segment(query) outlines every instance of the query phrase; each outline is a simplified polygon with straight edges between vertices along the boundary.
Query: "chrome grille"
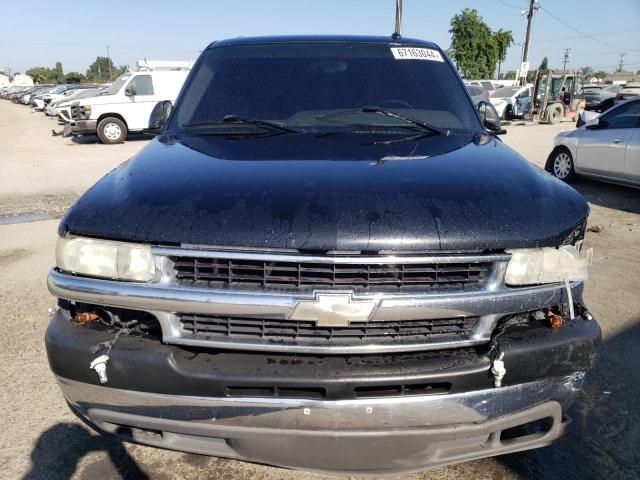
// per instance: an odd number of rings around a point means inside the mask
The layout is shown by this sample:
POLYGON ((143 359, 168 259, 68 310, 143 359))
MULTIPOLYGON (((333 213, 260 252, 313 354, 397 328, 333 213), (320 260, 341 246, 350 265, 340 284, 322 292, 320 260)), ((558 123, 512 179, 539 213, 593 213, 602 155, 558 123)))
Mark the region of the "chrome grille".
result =
POLYGON ((479 317, 466 317, 420 320, 351 322, 347 327, 321 327, 310 321, 298 321, 237 316, 226 316, 182 314, 179 317, 182 328, 191 335, 212 340, 241 341, 249 341, 267 344, 272 343, 329 347, 333 346, 380 345, 411 343, 429 343, 435 340, 444 338, 454 341, 468 337, 477 325, 479 317))
POLYGON ((281 288, 298 289, 328 288, 362 290, 437 289, 452 288, 478 287, 483 285, 487 279, 492 266, 491 262, 407 263, 322 263, 310 261, 269 261, 234 258, 181 257, 173 257, 175 277, 181 284, 191 286, 203 286, 212 288, 241 287, 281 288))

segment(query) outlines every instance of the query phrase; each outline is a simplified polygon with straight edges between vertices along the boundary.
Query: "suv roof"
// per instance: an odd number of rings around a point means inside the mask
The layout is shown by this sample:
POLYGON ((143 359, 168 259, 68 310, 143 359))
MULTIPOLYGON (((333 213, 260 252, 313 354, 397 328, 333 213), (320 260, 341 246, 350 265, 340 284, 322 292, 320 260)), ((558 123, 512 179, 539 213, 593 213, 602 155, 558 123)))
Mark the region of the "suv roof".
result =
POLYGON ((225 46, 238 45, 275 43, 302 43, 325 42, 360 43, 377 43, 399 45, 420 45, 429 48, 440 49, 436 44, 423 40, 403 37, 396 39, 389 36, 367 36, 345 35, 285 35, 281 36, 238 37, 235 38, 214 41, 207 48, 213 48, 225 46))

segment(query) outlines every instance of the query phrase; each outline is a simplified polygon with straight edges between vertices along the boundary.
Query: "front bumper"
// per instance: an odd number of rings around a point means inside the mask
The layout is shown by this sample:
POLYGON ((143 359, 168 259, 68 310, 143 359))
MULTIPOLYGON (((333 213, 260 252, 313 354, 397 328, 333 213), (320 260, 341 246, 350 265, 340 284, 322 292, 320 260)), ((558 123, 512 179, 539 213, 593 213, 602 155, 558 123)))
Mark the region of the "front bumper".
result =
POLYGON ((601 334, 597 322, 578 318, 555 330, 543 325, 507 327, 501 335, 498 345, 507 369, 502 388, 493 388, 488 347, 386 355, 317 356, 193 349, 159 343, 158 339, 124 334, 110 353, 107 386, 100 385, 89 364, 98 354, 92 353, 91 346, 112 339, 114 334, 74 324, 62 310, 55 315, 47 331, 46 344, 50 365, 73 412, 100 430, 121 436, 125 440, 159 447, 317 471, 376 474, 412 471, 547 445, 563 433, 566 425, 563 414, 576 397, 585 373, 593 365, 601 334), (450 385, 449 393, 403 393, 381 395, 379 385, 384 385, 387 391, 395 385, 450 385), (545 426, 535 433, 511 435, 504 431, 536 421, 545 426), (309 386, 326 392, 324 399, 302 398, 280 392, 307 392, 309 386), (353 395, 356 386, 377 394, 353 395), (272 386, 275 393, 269 397, 262 393, 272 386))
POLYGON ((72 130, 73 134, 83 135, 86 134, 95 134, 97 130, 97 120, 75 120, 72 124, 72 130))
POLYGON ((548 445, 564 433, 563 407, 572 401, 581 385, 583 374, 578 374, 516 386, 445 396, 330 402, 283 399, 230 399, 161 395, 105 388, 59 378, 60 387, 75 413, 101 431, 115 434, 129 441, 169 449, 317 471, 350 474, 384 474, 419 470, 548 445), (546 425, 539 431, 520 435, 507 435, 510 430, 533 422, 546 425))

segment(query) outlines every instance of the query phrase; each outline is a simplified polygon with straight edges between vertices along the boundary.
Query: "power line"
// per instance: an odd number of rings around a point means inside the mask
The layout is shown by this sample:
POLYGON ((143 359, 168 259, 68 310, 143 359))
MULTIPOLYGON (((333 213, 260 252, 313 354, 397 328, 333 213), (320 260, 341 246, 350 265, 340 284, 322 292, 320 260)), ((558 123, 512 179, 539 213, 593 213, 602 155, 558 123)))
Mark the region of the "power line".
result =
POLYGON ((508 7, 519 10, 520 11, 526 10, 526 7, 521 7, 513 5, 502 0, 499 0, 499 2, 508 7))
MULTIPOLYGON (((537 39, 537 42, 554 42, 559 41, 574 40, 584 38, 581 34, 580 36, 565 37, 557 38, 541 39, 537 39)), ((622 34, 636 32, 640 31, 640 29, 630 29, 626 30, 622 30, 614 32, 599 33, 598 36, 609 36, 622 34)))
POLYGON ((598 39, 579 30, 555 15, 547 9, 541 5, 540 6, 541 9, 553 18, 560 23, 584 37, 601 44, 608 46, 617 50, 625 50, 620 47, 613 45, 598 39))

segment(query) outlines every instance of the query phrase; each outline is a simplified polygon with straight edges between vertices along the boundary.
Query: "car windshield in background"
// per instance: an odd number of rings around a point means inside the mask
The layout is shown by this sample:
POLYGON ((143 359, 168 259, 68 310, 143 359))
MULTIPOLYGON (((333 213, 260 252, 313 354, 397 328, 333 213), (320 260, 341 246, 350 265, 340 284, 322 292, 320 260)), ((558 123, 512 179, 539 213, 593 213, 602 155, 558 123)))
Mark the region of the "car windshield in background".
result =
POLYGON ((373 126, 414 128, 411 123, 397 117, 381 114, 382 110, 442 129, 455 130, 481 130, 481 125, 460 81, 451 66, 436 52, 429 58, 395 58, 389 44, 316 42, 312 43, 279 43, 214 47, 205 52, 191 78, 172 118, 177 129, 201 128, 260 128, 257 124, 229 120, 242 118, 269 122, 299 130, 305 127, 334 129, 373 126))
POLYGON ((517 94, 517 93, 520 89, 520 87, 503 87, 493 92, 491 96, 493 97, 500 98, 511 97, 517 94))
POLYGON ((104 91, 101 95, 112 95, 116 94, 127 81, 131 76, 130 74, 123 74, 114 81, 108 89, 104 91))

